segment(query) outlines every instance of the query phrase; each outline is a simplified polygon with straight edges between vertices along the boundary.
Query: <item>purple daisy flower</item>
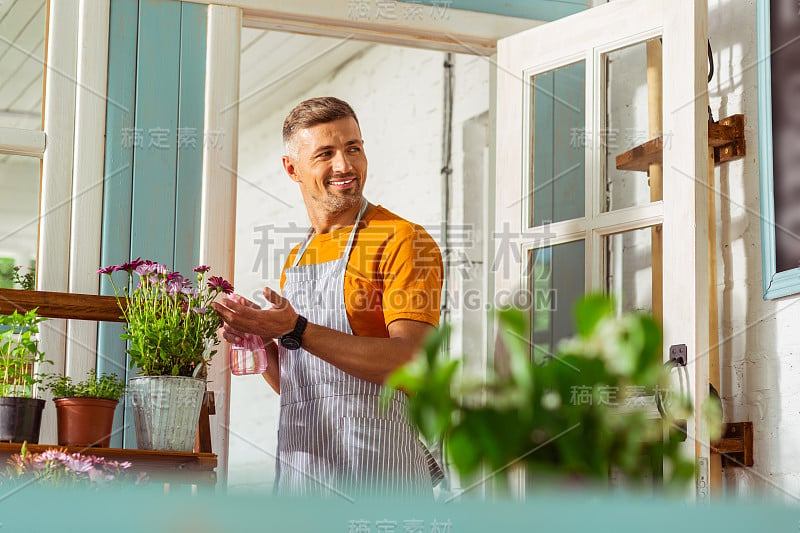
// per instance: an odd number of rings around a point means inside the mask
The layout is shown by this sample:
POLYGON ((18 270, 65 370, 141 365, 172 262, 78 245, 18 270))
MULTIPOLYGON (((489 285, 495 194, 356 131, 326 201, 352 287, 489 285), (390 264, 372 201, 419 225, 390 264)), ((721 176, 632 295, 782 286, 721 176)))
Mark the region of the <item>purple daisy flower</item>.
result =
POLYGON ((97 272, 99 274, 110 274, 120 269, 119 265, 111 265, 113 266, 109 266, 98 269, 97 272))
POLYGON ((144 260, 143 262, 140 256, 136 259, 131 261, 126 262, 119 266, 119 270, 125 271, 129 273, 136 270, 139 267, 144 264, 144 260))
POLYGON ((156 272, 157 264, 147 261, 135 268, 134 272, 142 278, 146 278, 150 276, 156 272))
POLYGON ((234 288, 229 282, 225 280, 220 276, 211 276, 207 284, 209 288, 218 292, 222 292, 226 294, 233 294, 234 288))
POLYGON ((206 265, 199 265, 193 269, 194 272, 199 273, 205 273, 209 271, 210 267, 206 265))

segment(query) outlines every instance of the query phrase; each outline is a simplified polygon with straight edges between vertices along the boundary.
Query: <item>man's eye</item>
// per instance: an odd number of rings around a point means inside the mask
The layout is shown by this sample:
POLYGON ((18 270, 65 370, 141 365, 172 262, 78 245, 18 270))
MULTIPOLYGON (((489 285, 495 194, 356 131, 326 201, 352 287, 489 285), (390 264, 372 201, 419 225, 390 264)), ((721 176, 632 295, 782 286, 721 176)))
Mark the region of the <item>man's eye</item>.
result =
POLYGON ((353 153, 357 153, 360 152, 360 148, 358 147, 352 147, 348 150, 353 153))
POLYGON ((324 151, 326 152, 322 152, 317 155, 318 158, 324 157, 328 157, 332 154, 331 153, 330 151, 324 151))

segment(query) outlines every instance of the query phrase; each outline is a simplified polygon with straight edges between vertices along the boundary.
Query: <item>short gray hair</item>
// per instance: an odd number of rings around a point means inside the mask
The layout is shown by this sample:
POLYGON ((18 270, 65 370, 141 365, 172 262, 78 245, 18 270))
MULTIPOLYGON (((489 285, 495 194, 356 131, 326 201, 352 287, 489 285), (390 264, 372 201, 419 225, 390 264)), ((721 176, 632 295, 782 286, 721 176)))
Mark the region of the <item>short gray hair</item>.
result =
POLYGON ((353 118, 360 127, 356 114, 348 103, 335 97, 318 97, 305 100, 293 108, 284 121, 282 133, 286 154, 293 158, 297 158, 297 148, 293 142, 298 131, 317 125, 349 117, 353 118))

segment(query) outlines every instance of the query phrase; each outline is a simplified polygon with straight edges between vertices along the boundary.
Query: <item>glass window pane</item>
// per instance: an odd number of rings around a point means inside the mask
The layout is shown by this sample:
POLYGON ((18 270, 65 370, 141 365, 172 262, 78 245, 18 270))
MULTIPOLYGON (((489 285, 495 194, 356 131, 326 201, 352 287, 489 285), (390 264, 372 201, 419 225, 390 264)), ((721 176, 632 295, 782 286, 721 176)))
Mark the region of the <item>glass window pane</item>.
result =
MULTIPOLYGON (((650 120, 657 125, 661 123, 661 106, 654 106, 655 117, 650 117, 648 85, 648 61, 653 69, 657 69, 661 62, 659 41, 656 37, 650 44, 650 56, 648 60, 648 43, 643 42, 605 54, 602 63, 605 68, 606 82, 603 119, 600 142, 605 158, 605 195, 602 207, 603 212, 650 203, 651 191, 647 174, 640 171, 616 169, 616 156, 646 142, 657 135, 650 135, 650 120)), ((661 85, 653 85, 655 91, 661 85)), ((660 94, 656 99, 660 103, 660 94)))
POLYGON ((8 0, 0 2, 0 126, 42 130, 41 113, 43 86, 45 36, 46 30, 46 0, 8 0))
POLYGON ((20 271, 20 275, 26 274, 35 263, 37 253, 40 173, 40 159, 31 157, 0 155, 0 219, 0 288, 20 288, 12 284, 11 268, 15 265, 26 267, 20 271))
POLYGON ((532 80, 532 124, 531 167, 530 226, 539 226, 548 223, 584 217, 585 170, 585 62, 580 62, 535 76, 532 80))
POLYGON ((605 266, 605 286, 607 294, 615 296, 619 312, 637 311, 651 312, 653 308, 653 268, 653 232, 660 232, 660 227, 642 229, 611 235, 604 238, 605 266))
POLYGON ((529 286, 533 292, 532 306, 533 356, 535 361, 547 360, 555 351, 559 341, 574 334, 574 323, 573 308, 576 301, 585 294, 585 243, 581 240, 559 245, 532 250, 529 254, 529 286))

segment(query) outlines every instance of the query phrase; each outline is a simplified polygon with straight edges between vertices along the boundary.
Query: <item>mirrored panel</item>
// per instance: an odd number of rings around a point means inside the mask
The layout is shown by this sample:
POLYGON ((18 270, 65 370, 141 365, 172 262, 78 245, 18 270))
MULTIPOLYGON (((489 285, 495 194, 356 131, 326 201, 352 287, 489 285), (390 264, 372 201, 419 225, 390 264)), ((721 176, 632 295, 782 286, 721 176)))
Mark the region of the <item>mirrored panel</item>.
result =
POLYGON ((31 157, 0 155, 0 288, 22 288, 19 283, 14 283, 14 266, 21 266, 17 274, 22 278, 34 268, 37 255, 39 209, 40 159, 31 157))
POLYGON ((529 194, 528 198, 530 217, 529 224, 535 227, 550 222, 556 222, 583 217, 585 210, 585 155, 587 134, 585 130, 585 62, 580 62, 532 77, 531 127, 531 151, 529 194))
POLYGON ((660 261, 657 253, 654 258, 653 249, 653 234, 661 229, 649 227, 603 237, 603 248, 605 256, 604 279, 606 293, 615 297, 619 312, 639 311, 651 312, 653 308, 653 263, 660 261))
POLYGON ((580 240, 559 245, 531 250, 529 256, 528 286, 532 292, 531 307, 533 342, 532 357, 538 362, 549 359, 556 350, 558 342, 574 334, 574 320, 573 309, 575 302, 585 294, 585 242, 580 240))
MULTIPOLYGON (((601 210, 605 212, 645 204, 660 198, 660 189, 658 183, 653 183, 654 189, 651 188, 647 173, 634 170, 618 170, 617 165, 617 156, 638 146, 659 135, 661 130, 661 45, 658 37, 647 42, 643 42, 604 54, 601 62, 606 80, 603 100, 602 127, 599 138, 601 152, 604 156, 604 185, 601 210)), ((664 135, 664 142, 669 142, 669 135, 664 135)))
POLYGON ((46 28, 46 0, 6 0, 0 2, 0 127, 12 127, 24 129, 42 129, 42 108, 45 40, 46 28))

